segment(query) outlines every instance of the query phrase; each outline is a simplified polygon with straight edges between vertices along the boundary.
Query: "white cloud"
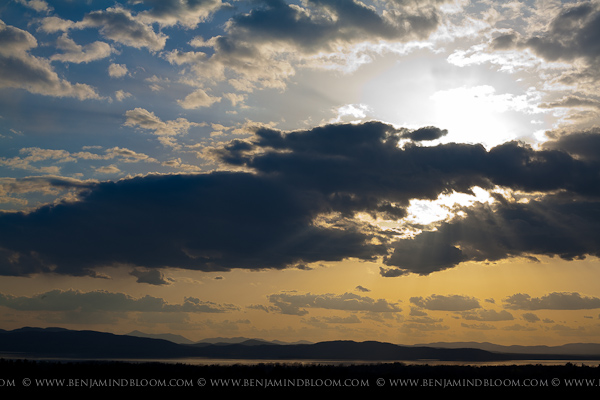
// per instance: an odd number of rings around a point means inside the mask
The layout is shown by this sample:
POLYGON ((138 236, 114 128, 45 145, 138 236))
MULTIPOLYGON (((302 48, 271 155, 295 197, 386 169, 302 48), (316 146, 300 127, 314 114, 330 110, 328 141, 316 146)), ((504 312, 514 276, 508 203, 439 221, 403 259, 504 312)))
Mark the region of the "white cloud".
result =
POLYGON ((52 6, 51 8, 46 1, 40 0, 18 0, 19 3, 23 4, 23 5, 32 9, 39 12, 48 12, 52 10, 52 6))
POLYGON ((119 64, 111 63, 108 70, 110 78, 111 77, 117 78, 125 76, 128 72, 127 66, 124 64, 119 64))
POLYGON ((175 136, 187 133, 190 128, 196 126, 202 126, 198 123, 191 122, 184 118, 178 118, 175 120, 163 121, 152 112, 142 108, 136 108, 125 113, 127 118, 124 125, 150 131, 154 133, 164 145, 172 146, 176 145, 172 137, 175 136))
POLYGON ((216 102, 220 102, 221 98, 208 95, 203 89, 198 89, 187 96, 182 100, 177 101, 183 108, 188 109, 194 109, 204 107, 209 107, 216 102))
POLYGON ((204 21, 213 13, 223 6, 221 0, 190 1, 182 0, 139 0, 143 3, 150 4, 154 6, 151 10, 145 11, 139 14, 140 19, 150 24, 156 22, 163 26, 173 26, 178 24, 188 28, 195 28, 199 23, 204 21))
POLYGON ((132 96, 132 94, 128 92, 126 92, 122 90, 117 90, 115 93, 115 98, 119 101, 123 101, 124 99, 132 96))
POLYGON ((70 29, 74 27, 75 22, 69 20, 65 20, 55 16, 47 17, 41 20, 41 24, 39 29, 47 33, 66 32, 70 29))
POLYGON ((112 52, 111 46, 106 43, 99 41, 94 42, 84 46, 79 45, 69 38, 65 32, 57 41, 57 47, 64 52, 62 53, 53 55, 50 59, 54 61, 58 61, 76 63, 86 63, 108 57, 112 52))

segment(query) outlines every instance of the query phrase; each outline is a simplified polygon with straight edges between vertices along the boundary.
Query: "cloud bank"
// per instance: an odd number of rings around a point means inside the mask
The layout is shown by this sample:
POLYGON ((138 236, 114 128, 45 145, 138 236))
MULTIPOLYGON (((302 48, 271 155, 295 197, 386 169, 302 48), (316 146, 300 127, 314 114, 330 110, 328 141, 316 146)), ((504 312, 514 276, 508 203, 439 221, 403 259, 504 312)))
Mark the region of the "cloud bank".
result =
MULTIPOLYGON (((513 141, 487 150, 480 145, 450 143, 422 147, 417 140, 401 144, 408 136, 421 141, 423 132, 433 132, 437 138, 443 130, 431 127, 413 131, 373 121, 360 124, 338 124, 287 132, 260 127, 249 140, 235 140, 213 150, 213 157, 235 170, 191 175, 156 175, 90 184, 77 201, 42 207, 34 211, 0 215, 0 272, 4 275, 26 275, 41 272, 90 276, 94 268, 109 265, 126 265, 148 268, 183 268, 207 271, 296 267, 318 261, 338 261, 346 259, 383 260, 382 276, 399 276, 407 273, 426 274, 450 268, 466 261, 497 261, 513 257, 558 256, 568 260, 600 255, 600 219, 598 157, 590 148, 598 143, 598 131, 560 136, 539 150, 513 141), (440 195, 456 192, 469 193, 474 186, 490 190, 502 188, 513 195, 496 195, 495 203, 477 203, 457 209, 460 213, 410 238, 401 238, 359 216, 364 214, 402 224, 412 199, 436 200, 440 195)), ((135 124, 150 129, 170 127, 152 115, 136 110, 135 124)))

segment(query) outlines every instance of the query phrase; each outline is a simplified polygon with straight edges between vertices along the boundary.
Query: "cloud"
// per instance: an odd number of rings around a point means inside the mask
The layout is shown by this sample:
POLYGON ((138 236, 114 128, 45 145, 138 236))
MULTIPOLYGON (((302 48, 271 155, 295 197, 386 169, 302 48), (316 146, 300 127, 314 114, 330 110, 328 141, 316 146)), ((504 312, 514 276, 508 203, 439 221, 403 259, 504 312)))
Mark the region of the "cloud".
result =
MULTIPOLYGON (((151 268, 184 268, 204 270, 279 268, 303 266, 313 262, 349 259, 382 260, 386 267, 380 270, 385 277, 413 273, 425 275, 469 261, 481 262, 539 255, 558 256, 568 260, 600 254, 598 199, 600 188, 597 153, 589 150, 585 157, 575 154, 597 139, 597 132, 555 138, 540 150, 513 141, 487 150, 482 145, 450 143, 424 147, 413 141, 399 145, 409 130, 374 121, 358 124, 336 124, 289 132, 259 126, 248 140, 235 139, 209 151, 229 171, 195 175, 149 176, 96 184, 77 202, 39 209, 28 215, 0 216, 0 244, 5 260, 2 266, 6 274, 29 274, 35 271, 54 271, 75 274, 87 273, 96 266, 122 264, 151 268), (436 222, 435 230, 422 225, 411 237, 394 237, 389 232, 359 215, 395 221, 402 228, 414 228, 405 219, 412 200, 436 200, 441 195, 457 192, 472 196, 474 187, 498 191, 489 202, 455 206, 447 220, 436 222), (57 231, 56 240, 46 241, 42 234, 46 230, 57 231), (579 140, 578 144, 561 150, 560 143, 569 143, 568 138, 579 140), (107 236, 124 236, 109 243, 107 236)), ((143 108, 128 110, 125 125, 150 131, 171 145, 173 137, 187 132, 195 124, 182 118, 166 122, 143 108)), ((109 154, 54 152, 38 149, 27 157, 65 161, 86 157, 121 157, 132 162, 142 160, 138 153, 116 148, 109 154)))
POLYGON ((84 46, 79 45, 74 41, 65 33, 57 40, 57 48, 63 51, 62 53, 56 54, 50 57, 50 60, 74 63, 85 63, 109 57, 112 52, 111 46, 106 43, 99 41, 94 42, 84 46))
POLYGON ((435 294, 426 298, 420 297, 411 297, 409 301, 417 306, 428 310, 443 311, 464 311, 476 309, 481 307, 478 300, 474 298, 460 295, 435 295, 435 294))
POLYGON ((369 297, 356 295, 351 293, 345 293, 341 295, 329 294, 314 294, 308 293, 304 294, 288 293, 281 293, 268 296, 269 300, 280 313, 294 315, 303 315, 307 314, 306 308, 317 308, 335 310, 395 313, 402 311, 398 306, 383 299, 373 299, 369 297))
POLYGON ((30 202, 24 195, 35 193, 43 195, 51 195, 57 198, 69 198, 76 197, 77 193, 88 189, 94 185, 97 181, 85 181, 72 178, 57 176, 31 176, 22 178, 0 178, 0 203, 16 203, 22 205, 26 205, 30 202))
POLYGON ((48 5, 49 4, 45 1, 41 0, 17 0, 19 3, 36 11, 41 12, 48 12, 52 10, 52 7, 48 5))
POLYGON ((205 107, 209 107, 216 102, 220 102, 221 98, 208 95, 203 89, 198 89, 187 96, 182 100, 177 101, 183 108, 188 109, 195 109, 205 107))
POLYGON ((386 261, 387 264, 397 266, 401 269, 421 274, 426 274, 452 267, 466 261, 496 261, 513 257, 528 257, 532 255, 558 256, 566 260, 580 259, 588 255, 600 256, 600 250, 597 245, 599 238, 597 233, 600 228, 597 202, 580 200, 576 202, 558 195, 522 203, 499 203, 495 205, 478 204, 469 208, 463 208, 464 215, 440 224, 436 231, 424 232, 412 239, 397 242, 394 251, 386 261))
POLYGON ((569 95, 562 98, 556 101, 551 102, 547 103, 543 103, 538 106, 541 108, 568 108, 581 107, 600 108, 600 101, 594 99, 577 96, 573 95, 569 95))
POLYGON ((206 39, 198 37, 190 43, 196 47, 212 48, 212 54, 194 62, 192 69, 198 79, 211 81, 224 79, 228 75, 228 81, 239 90, 251 91, 257 88, 283 88, 289 78, 296 73, 296 68, 308 65, 315 67, 321 66, 319 59, 333 53, 340 59, 353 56, 353 47, 369 43, 379 46, 385 41, 402 42, 425 39, 438 28, 442 20, 436 7, 417 7, 396 5, 388 9, 377 9, 356 1, 312 0, 297 4, 289 4, 282 0, 258 1, 249 12, 236 14, 227 22, 225 34, 206 39))
POLYGON ((72 311, 93 312, 183 312, 218 313, 238 310, 235 306, 228 304, 222 305, 210 302, 205 302, 195 298, 187 297, 182 304, 169 304, 163 299, 147 295, 139 298, 135 298, 123 293, 116 293, 98 290, 99 291, 84 292, 76 290, 55 290, 31 296, 17 296, 0 293, 0 305, 12 309, 22 311, 53 311, 68 312, 72 311))
POLYGON ((129 149, 116 147, 105 150, 104 154, 93 153, 88 151, 84 151, 72 153, 65 150, 55 149, 44 149, 35 147, 31 148, 23 148, 19 150, 20 156, 16 156, 11 158, 4 158, 0 157, 0 165, 15 169, 19 169, 44 173, 55 174, 59 172, 62 165, 69 162, 76 162, 79 160, 111 160, 116 159, 122 162, 129 163, 139 162, 143 161, 148 162, 157 162, 154 159, 144 154, 135 152, 129 149), (46 163, 51 161, 57 164, 53 166, 37 166, 41 163, 46 163))
POLYGON ((385 250, 381 245, 370 243, 372 236, 352 226, 330 227, 313 224, 317 205, 309 194, 251 174, 223 172, 199 175, 152 175, 113 182, 101 182, 82 195, 80 201, 43 207, 29 214, 17 213, 0 215, 0 274, 25 275, 36 272, 50 272, 79 275, 88 274, 97 266, 121 264, 151 268, 173 267, 209 271, 228 270, 232 268, 281 268, 319 261, 337 261, 351 257, 368 259, 385 250), (46 236, 47 228, 53 231, 52 237, 46 236))
POLYGON ((138 2, 145 5, 153 6, 150 10, 143 11, 139 13, 139 18, 144 21, 150 24, 155 22, 163 26, 173 26, 179 24, 186 28, 194 28, 200 23, 205 21, 215 12, 225 5, 219 0, 204 0, 198 1, 176 0, 142 0, 138 2))
POLYGON ((433 126, 431 127, 426 127, 420 128, 416 130, 407 132, 401 136, 404 138, 407 138, 416 141, 430 141, 438 139, 448 134, 448 130, 438 128, 433 126))
POLYGON ((495 326, 488 324, 483 323, 479 324, 471 324, 461 323, 461 326, 468 329, 479 330, 485 330, 483 331, 489 330, 493 330, 497 329, 495 326))
POLYGON ((115 93, 115 97, 118 101, 122 101, 127 98, 132 96, 132 94, 128 92, 124 92, 123 90, 117 90, 115 93))
POLYGON ((498 311, 491 309, 487 310, 485 309, 481 309, 474 312, 469 311, 463 314, 463 318, 467 320, 486 321, 504 321, 513 320, 514 318, 512 314, 505 310, 498 311))
POLYGON ((23 89, 36 94, 58 97, 73 97, 81 100, 90 99, 96 99, 101 98, 92 87, 84 84, 73 84, 60 78, 51 66, 48 60, 31 55, 29 51, 37 47, 37 41, 30 33, 15 27, 7 25, 0 20, 0 88, 8 88, 23 89))
POLYGON ((75 22, 69 20, 65 20, 55 16, 51 16, 42 19, 40 23, 40 28, 39 29, 47 33, 66 32, 73 28, 75 26, 75 22))
MULTIPOLYGON (((100 33, 105 37, 118 43, 135 48, 147 48, 152 51, 157 51, 163 49, 165 45, 167 37, 164 33, 155 33, 152 26, 141 21, 129 11, 119 6, 114 7, 110 7, 104 10, 93 11, 85 15, 83 19, 72 26, 77 29, 92 28, 90 27, 99 28, 100 33)), ((44 29, 48 29, 48 25, 46 25, 44 29)))
POLYGON ((514 32, 504 33, 492 40, 490 49, 503 52, 515 50, 520 51, 528 50, 549 62, 563 62, 570 63, 568 68, 562 68, 564 74, 558 79, 564 83, 571 84, 581 83, 585 86, 589 80, 597 81, 600 76, 597 72, 600 59, 600 49, 597 44, 600 37, 596 28, 600 20, 600 7, 596 1, 586 1, 569 4, 563 4, 559 7, 552 7, 548 10, 534 10, 543 21, 529 22, 529 29, 522 33, 514 32))
POLYGON ((600 308, 600 298, 585 296, 575 292, 554 292, 538 298, 534 298, 527 294, 519 293, 504 299, 505 307, 510 309, 519 310, 574 310, 595 309, 600 308))
POLYGON ((528 322, 533 323, 540 321, 540 319, 536 314, 530 313, 525 313, 521 316, 528 322))
POLYGON ((123 64, 119 64, 111 63, 108 70, 109 74, 110 77, 119 78, 125 76, 128 72, 127 66, 123 64))
POLYGON ((558 133, 551 133, 550 135, 553 140, 550 140, 543 143, 543 148, 551 150, 557 150, 564 151, 576 158, 585 160, 591 163, 598 163, 600 160, 600 128, 594 128, 583 131, 572 132, 564 134, 558 133))
POLYGON ((165 279, 164 275, 160 271, 155 269, 145 270, 135 268, 131 273, 131 275, 137 277, 137 283, 145 283, 153 285, 167 285, 171 283, 168 279, 165 279))
POLYGON ((164 145, 172 146, 176 145, 173 139, 174 136, 182 135, 188 132, 190 128, 202 125, 198 123, 191 122, 184 118, 178 118, 175 120, 163 121, 152 112, 139 107, 132 110, 128 110, 125 114, 126 118, 124 125, 150 131, 154 133, 164 145))

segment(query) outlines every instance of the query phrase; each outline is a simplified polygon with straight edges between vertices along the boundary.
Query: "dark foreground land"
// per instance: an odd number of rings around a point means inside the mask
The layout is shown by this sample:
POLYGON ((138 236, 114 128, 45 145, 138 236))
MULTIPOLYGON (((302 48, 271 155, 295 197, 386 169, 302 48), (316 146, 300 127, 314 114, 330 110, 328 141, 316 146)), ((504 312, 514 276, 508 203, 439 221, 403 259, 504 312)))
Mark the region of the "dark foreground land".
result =
POLYGON ((37 393, 92 394, 96 392, 107 394, 121 395, 125 393, 173 395, 184 393, 198 396, 239 394, 268 396, 286 394, 386 394, 402 396, 408 394, 445 394, 460 393, 473 394, 524 393, 540 395, 554 393, 579 395, 600 393, 600 367, 568 363, 556 366, 530 365, 483 366, 460 366, 408 365, 401 363, 390 363, 340 366, 312 364, 268 364, 220 366, 216 365, 196 365, 145 362, 141 363, 98 361, 56 362, 0 359, 0 396, 16 392, 20 394, 37 393))

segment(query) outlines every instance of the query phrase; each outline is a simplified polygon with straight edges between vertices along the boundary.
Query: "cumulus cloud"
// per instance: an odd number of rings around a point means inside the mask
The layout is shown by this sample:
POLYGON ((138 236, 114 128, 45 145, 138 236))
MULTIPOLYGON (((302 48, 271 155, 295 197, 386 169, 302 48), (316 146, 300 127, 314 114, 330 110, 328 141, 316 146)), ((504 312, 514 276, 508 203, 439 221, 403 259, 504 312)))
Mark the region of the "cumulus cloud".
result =
POLYGON ((505 310, 498 311, 491 309, 480 309, 473 312, 471 311, 463 313, 463 318, 467 320, 486 321, 503 321, 514 320, 514 316, 509 312, 505 310))
POLYGON ((150 9, 139 13, 140 19, 149 23, 157 22, 162 26, 173 26, 179 24, 186 28, 194 28, 200 23, 205 21, 215 12, 225 5, 219 0, 202 0, 198 1, 176 0, 140 0, 139 3, 150 6, 150 9))
POLYGON ((33 93, 58 97, 74 97, 81 100, 88 99, 96 99, 101 98, 93 88, 87 85, 78 83, 74 84, 60 78, 50 64, 49 60, 31 55, 30 51, 38 46, 37 40, 30 33, 15 27, 7 25, 0 20, 0 88, 10 88, 23 89, 33 93))
POLYGON ((345 293, 341 295, 329 294, 314 294, 308 293, 304 294, 294 293, 281 293, 268 296, 269 300, 278 311, 284 314, 299 315, 304 315, 308 313, 307 308, 317 308, 333 310, 358 311, 373 312, 396 313, 401 311, 397 304, 391 303, 384 299, 374 299, 369 297, 356 295, 351 293, 345 293))
POLYGON ((48 5, 49 4, 45 1, 41 0, 17 0, 19 3, 36 11, 41 12, 48 12, 52 10, 52 7, 48 5))
POLYGON ((116 147, 105 150, 103 154, 86 151, 74 152, 58 149, 44 149, 36 147, 30 147, 19 149, 19 156, 8 158, 0 157, 0 165, 15 169, 19 169, 38 172, 55 174, 59 172, 62 165, 69 162, 76 162, 79 160, 111 160, 116 159, 122 162, 131 163, 144 161, 147 162, 155 162, 156 160, 142 153, 138 153, 129 149, 116 147), (51 160, 56 165, 48 166, 38 166, 40 162, 46 162, 51 160))
POLYGON ((440 138, 448 134, 448 131, 445 129, 441 129, 433 126, 431 127, 425 127, 403 133, 402 137, 410 139, 414 141, 432 141, 440 138))
POLYGON ((136 277, 138 283, 145 283, 153 285, 166 285, 172 283, 167 279, 163 275, 159 270, 153 269, 143 269, 135 268, 131 273, 131 275, 136 277))
POLYGON ((152 26, 141 21, 128 10, 119 6, 114 7, 110 7, 104 10, 93 11, 85 15, 81 21, 73 25, 74 28, 80 29, 93 27, 98 28, 101 34, 105 37, 115 42, 128 46, 136 48, 147 48, 152 51, 157 51, 163 49, 166 42, 167 36, 161 32, 157 33, 153 30, 152 26))
POLYGON ((97 182, 88 180, 81 180, 72 178, 48 175, 50 176, 33 176, 21 178, 0 178, 0 203, 16 203, 24 206, 30 203, 24 195, 35 193, 43 195, 51 195, 57 198, 76 198, 78 193, 87 189, 97 182))
POLYGON ((75 26, 75 22, 68 20, 63 19, 55 16, 51 16, 42 19, 40 23, 39 29, 47 33, 66 32, 75 26))
POLYGON ((589 80, 596 81, 600 77, 597 72, 600 58, 600 50, 597 45, 599 36, 596 28, 600 20, 600 5, 594 1, 585 1, 568 4, 563 4, 559 7, 551 7, 532 10, 534 15, 528 22, 528 28, 523 32, 512 32, 504 33, 493 39, 490 45, 490 50, 503 52, 518 51, 529 51, 548 62, 563 62, 569 64, 567 68, 561 67, 563 74, 558 78, 561 82, 569 84, 581 84, 584 88, 589 80))
POLYGON ((178 118, 175 120, 163 121, 152 112, 142 108, 136 108, 125 113, 126 119, 124 125, 137 128, 151 132, 158 137, 163 145, 174 146, 175 144, 173 137, 187 133, 190 128, 202 125, 198 123, 191 122, 184 118, 178 118))
POLYGON ((216 102, 220 102, 221 98, 208 95, 203 89, 198 89, 192 93, 188 95, 182 100, 178 101, 181 106, 186 109, 195 109, 205 107, 209 107, 216 102))
POLYGON ((420 297, 411 297, 409 301, 417 306, 428 310, 443 311, 463 311, 477 309, 481 307, 478 300, 474 298, 460 295, 435 295, 435 294, 426 298, 420 297))
MULTIPOLYGON (((211 149, 212 156, 232 172, 169 176, 150 176, 94 185, 78 202, 40 209, 28 215, 0 215, 0 239, 4 274, 28 274, 38 270, 80 274, 102 265, 123 264, 151 268, 177 267, 204 270, 252 269, 297 267, 320 261, 336 261, 351 258, 383 261, 382 275, 427 274, 453 267, 465 261, 496 261, 512 257, 557 256, 570 260, 600 253, 600 238, 598 155, 584 146, 597 140, 597 131, 559 136, 540 150, 513 141, 487 150, 481 145, 451 143, 425 147, 411 140, 401 145, 408 130, 375 121, 358 124, 336 124, 289 132, 259 126, 248 140, 237 139, 211 149), (412 237, 395 237, 388 231, 358 216, 367 214, 403 225, 412 199, 434 200, 443 194, 458 192, 471 195, 474 186, 489 190, 504 188, 515 196, 494 194, 494 201, 454 207, 455 215, 437 223, 434 230, 423 225, 412 237), (42 232, 56 230, 55 241, 44 238, 42 232), (114 237, 109 243, 104 235, 114 237)), ((128 111, 126 125, 152 132, 160 138, 172 139, 196 125, 183 118, 166 122, 143 108, 128 111)), ((109 153, 67 153, 34 151, 28 157, 58 157, 109 157, 109 153)), ((141 155, 122 148, 109 152, 136 161, 141 155)))
POLYGON ((83 194, 80 202, 50 206, 25 215, 19 213, 0 215, 3 221, 0 236, 0 273, 23 275, 52 270, 57 273, 76 274, 89 274, 93 267, 118 263, 152 268, 172 266, 209 271, 237 268, 280 268, 324 260, 335 261, 350 257, 372 259, 374 254, 385 250, 381 245, 370 243, 372 236, 354 227, 331 227, 312 224, 316 214, 311 196, 252 174, 224 172, 189 176, 180 175, 150 176, 98 184, 83 194), (44 234, 50 225, 57 227, 51 239, 44 234), (13 235, 17 225, 24 236, 13 235))
POLYGON ((127 66, 123 64, 119 64, 111 63, 108 70, 110 78, 111 77, 119 78, 125 76, 128 72, 127 66))
POLYGON ((535 298, 527 294, 520 293, 510 296, 504 300, 505 307, 510 309, 519 310, 572 310, 595 309, 600 308, 600 298, 582 295, 576 292, 554 292, 543 296, 535 298))
POLYGON ((538 200, 532 200, 527 203, 500 203, 492 206, 483 204, 461 209, 465 215, 440 224, 437 230, 424 232, 412 239, 397 242, 393 254, 386 260, 386 264, 397 266, 402 270, 425 274, 452 267, 466 261, 496 261, 513 257, 528 257, 532 255, 558 256, 567 260, 583 258, 587 255, 600 255, 597 232, 600 227, 598 216, 598 203, 594 201, 583 201, 574 202, 557 195, 538 200))
MULTIPOLYGON (((227 22, 225 34, 206 39, 197 37, 191 44, 199 47, 212 48, 212 54, 195 60, 192 69, 198 79, 220 80, 229 75, 227 81, 239 90, 251 91, 257 88, 284 88, 287 80, 296 73, 296 68, 304 65, 319 66, 320 62, 311 62, 311 57, 323 57, 327 54, 337 54, 341 60, 352 56, 354 46, 360 46, 366 42, 378 45, 384 41, 406 42, 425 39, 441 25, 440 13, 436 5, 420 6, 396 4, 388 9, 377 9, 357 1, 311 0, 295 5, 282 0, 258 2, 249 12, 236 14, 227 22)), ((191 58, 177 53, 191 62, 191 58)))
POLYGON ((109 57, 112 52, 112 48, 106 43, 98 41, 82 46, 76 43, 65 33, 57 40, 57 48, 63 51, 50 57, 51 61, 58 61, 74 63, 85 63, 109 57))
POLYGON ((180 304, 168 304, 164 299, 147 295, 142 297, 136 298, 123 293, 117 293, 100 290, 96 291, 84 292, 77 290, 58 290, 58 289, 30 296, 17 296, 0 293, 0 305, 12 309, 22 311, 59 311, 63 312, 80 310, 84 312, 94 312, 98 311, 113 312, 184 312, 217 313, 236 311, 237 307, 230 304, 220 304, 202 301, 196 298, 188 297, 180 304))

